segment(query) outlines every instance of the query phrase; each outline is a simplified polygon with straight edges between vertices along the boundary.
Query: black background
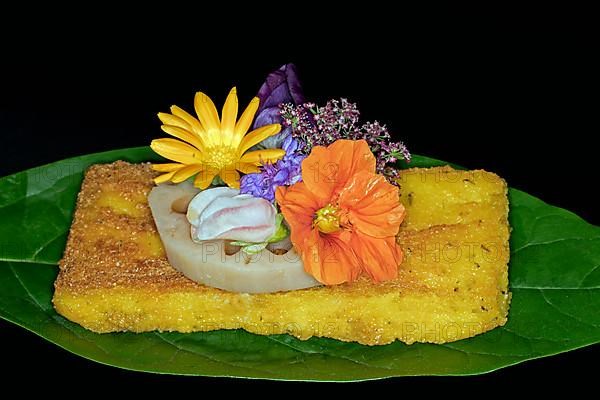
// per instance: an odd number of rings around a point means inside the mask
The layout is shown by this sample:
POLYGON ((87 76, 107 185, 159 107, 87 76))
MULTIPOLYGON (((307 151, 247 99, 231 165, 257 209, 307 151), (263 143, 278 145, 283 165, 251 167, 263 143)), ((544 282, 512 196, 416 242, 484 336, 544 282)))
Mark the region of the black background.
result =
MULTIPOLYGON (((484 168, 502 175, 511 185, 578 214, 592 223, 600 224, 595 187, 597 180, 597 149, 590 138, 597 135, 597 45, 592 45, 589 26, 561 15, 502 18, 490 12, 476 15, 455 11, 434 17, 388 16, 383 12, 347 19, 330 19, 328 32, 316 32, 328 20, 319 15, 289 18, 292 29, 265 15, 266 22, 242 26, 232 21, 224 26, 239 38, 231 41, 221 28, 184 29, 185 23, 171 18, 150 28, 128 28, 127 19, 113 15, 94 25, 84 18, 66 25, 50 19, 38 26, 32 39, 25 36, 25 26, 5 35, 0 82, 0 116, 1 150, 0 176, 72 156, 122 147, 144 145, 161 134, 155 113, 175 104, 191 110, 194 91, 203 90, 220 104, 231 86, 236 85, 243 104, 253 96, 268 72, 289 61, 297 64, 308 99, 320 102, 333 97, 346 97, 358 103, 365 120, 380 120, 415 153, 427 155, 473 168, 484 168)), ((209 384, 267 385, 284 393, 283 383, 147 375, 106 367, 78 358, 21 329, 0 320, 0 345, 3 363, 10 368, 5 383, 34 370, 55 381, 65 377, 102 390, 101 381, 150 388, 165 384, 180 384, 179 388, 194 388, 209 384)), ((526 381, 530 387, 551 389, 567 382, 581 386, 591 382, 598 351, 596 347, 531 362, 483 376, 468 378, 410 378, 385 381, 403 387, 421 387, 434 381, 437 388, 456 388, 465 383, 492 384, 503 390, 516 381, 526 381)))

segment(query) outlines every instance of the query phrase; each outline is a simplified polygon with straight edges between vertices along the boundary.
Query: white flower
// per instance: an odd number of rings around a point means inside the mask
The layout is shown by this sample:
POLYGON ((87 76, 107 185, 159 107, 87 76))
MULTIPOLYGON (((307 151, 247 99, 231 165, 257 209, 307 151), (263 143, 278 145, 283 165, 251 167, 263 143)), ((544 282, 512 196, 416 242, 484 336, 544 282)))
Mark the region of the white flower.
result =
POLYGON ((275 233, 276 225, 276 210, 272 203, 264 199, 245 194, 239 194, 239 190, 226 187, 219 187, 202 191, 193 198, 188 207, 187 218, 191 225, 191 235, 193 240, 197 242, 207 240, 223 239, 257 243, 264 242, 275 233))

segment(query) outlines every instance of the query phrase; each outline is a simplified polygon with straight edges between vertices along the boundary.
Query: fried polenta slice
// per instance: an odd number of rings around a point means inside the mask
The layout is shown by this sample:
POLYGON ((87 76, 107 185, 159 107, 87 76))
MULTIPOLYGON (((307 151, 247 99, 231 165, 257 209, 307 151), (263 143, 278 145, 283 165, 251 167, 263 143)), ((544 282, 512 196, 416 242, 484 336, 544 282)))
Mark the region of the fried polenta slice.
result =
POLYGON ((112 164, 91 166, 84 179, 66 249, 55 285, 54 306, 60 314, 90 330, 100 333, 122 331, 142 332, 154 330, 188 332, 239 328, 262 335, 287 333, 302 339, 318 336, 371 345, 387 344, 394 341, 443 343, 473 336, 506 323, 510 298, 507 275, 509 227, 507 221, 508 207, 506 183, 496 175, 482 171, 456 171, 448 167, 404 170, 401 174, 401 200, 407 209, 407 217, 397 238, 406 255, 396 280, 378 284, 362 279, 354 283, 279 293, 249 294, 227 292, 190 281, 168 264, 145 197, 152 188, 155 174, 148 164, 131 164, 119 161, 112 164))

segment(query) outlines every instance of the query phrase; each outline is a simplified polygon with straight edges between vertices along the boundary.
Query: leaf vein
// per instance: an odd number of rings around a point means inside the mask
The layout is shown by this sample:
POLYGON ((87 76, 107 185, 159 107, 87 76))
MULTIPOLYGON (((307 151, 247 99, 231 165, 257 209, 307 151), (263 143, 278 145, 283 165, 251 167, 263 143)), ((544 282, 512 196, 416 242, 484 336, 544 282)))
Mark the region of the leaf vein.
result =
POLYGON ((588 277, 590 277, 600 266, 600 264, 599 264, 595 266, 590 270, 590 271, 585 274, 581 281, 580 286, 581 287, 583 288, 583 286, 588 277))
POLYGON ((600 240, 600 235, 599 237, 581 238, 583 237, 561 238, 555 239, 542 242, 532 243, 527 243, 513 250, 511 254, 516 254, 519 252, 528 248, 545 245, 548 245, 565 241, 585 241, 600 240))
POLYGON ((13 267, 11 263, 8 263, 9 267, 11 270, 16 279, 20 285, 31 299, 39 308, 45 312, 47 311, 47 309, 41 305, 41 304, 33 295, 26 285, 24 283, 14 267, 13 267))
POLYGON ((53 237, 42 244, 33 254, 30 258, 33 260, 35 260, 37 256, 51 244, 58 239, 60 239, 64 233, 64 231, 60 231, 53 237))
MULTIPOLYGON (((215 358, 210 356, 205 353, 201 353, 181 346, 174 341, 164 338, 160 333, 156 332, 152 332, 154 335, 166 343, 174 347, 178 350, 183 352, 202 357, 218 364, 225 364, 234 367, 238 368, 249 369, 248 367, 220 359, 215 358)), ((272 373, 272 371, 264 370, 265 371, 272 373)))
MULTIPOLYGON (((357 365, 361 366, 365 366, 371 368, 376 368, 384 370, 392 370, 388 367, 377 366, 351 358, 347 356, 324 354, 331 357, 351 362, 357 365)), ((307 351, 298 348, 285 342, 273 337, 268 336, 269 339, 277 343, 288 347, 302 354, 323 354, 323 353, 307 351)))
POLYGON ((595 328, 598 326, 589 323, 589 322, 585 321, 580 318, 566 312, 562 310, 557 306, 553 303, 549 299, 544 292, 544 290, 540 290, 540 292, 542 296, 546 303, 556 310, 559 313, 580 323, 587 326, 591 326, 595 328))

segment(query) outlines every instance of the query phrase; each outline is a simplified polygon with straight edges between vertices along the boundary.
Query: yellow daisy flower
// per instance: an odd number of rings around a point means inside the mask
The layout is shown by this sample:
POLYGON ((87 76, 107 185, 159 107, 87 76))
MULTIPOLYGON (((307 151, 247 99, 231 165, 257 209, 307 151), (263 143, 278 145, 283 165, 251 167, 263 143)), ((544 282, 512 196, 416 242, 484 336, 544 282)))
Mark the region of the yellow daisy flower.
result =
POLYGON ((248 151, 251 147, 281 130, 280 124, 265 125, 247 134, 259 106, 259 97, 254 97, 237 121, 238 101, 235 86, 230 92, 223 107, 221 120, 214 104, 208 96, 201 92, 196 93, 194 104, 198 119, 176 106, 171 107, 171 114, 159 112, 158 117, 163 123, 162 130, 178 139, 166 138, 153 140, 150 146, 157 154, 176 162, 163 164, 154 164, 152 169, 166 173, 154 179, 157 184, 168 181, 179 183, 195 175, 194 185, 202 189, 206 189, 217 175, 230 187, 239 188, 240 172, 247 173, 259 172, 258 166, 266 162, 273 162, 283 157, 286 151, 280 149, 271 149, 248 151))

